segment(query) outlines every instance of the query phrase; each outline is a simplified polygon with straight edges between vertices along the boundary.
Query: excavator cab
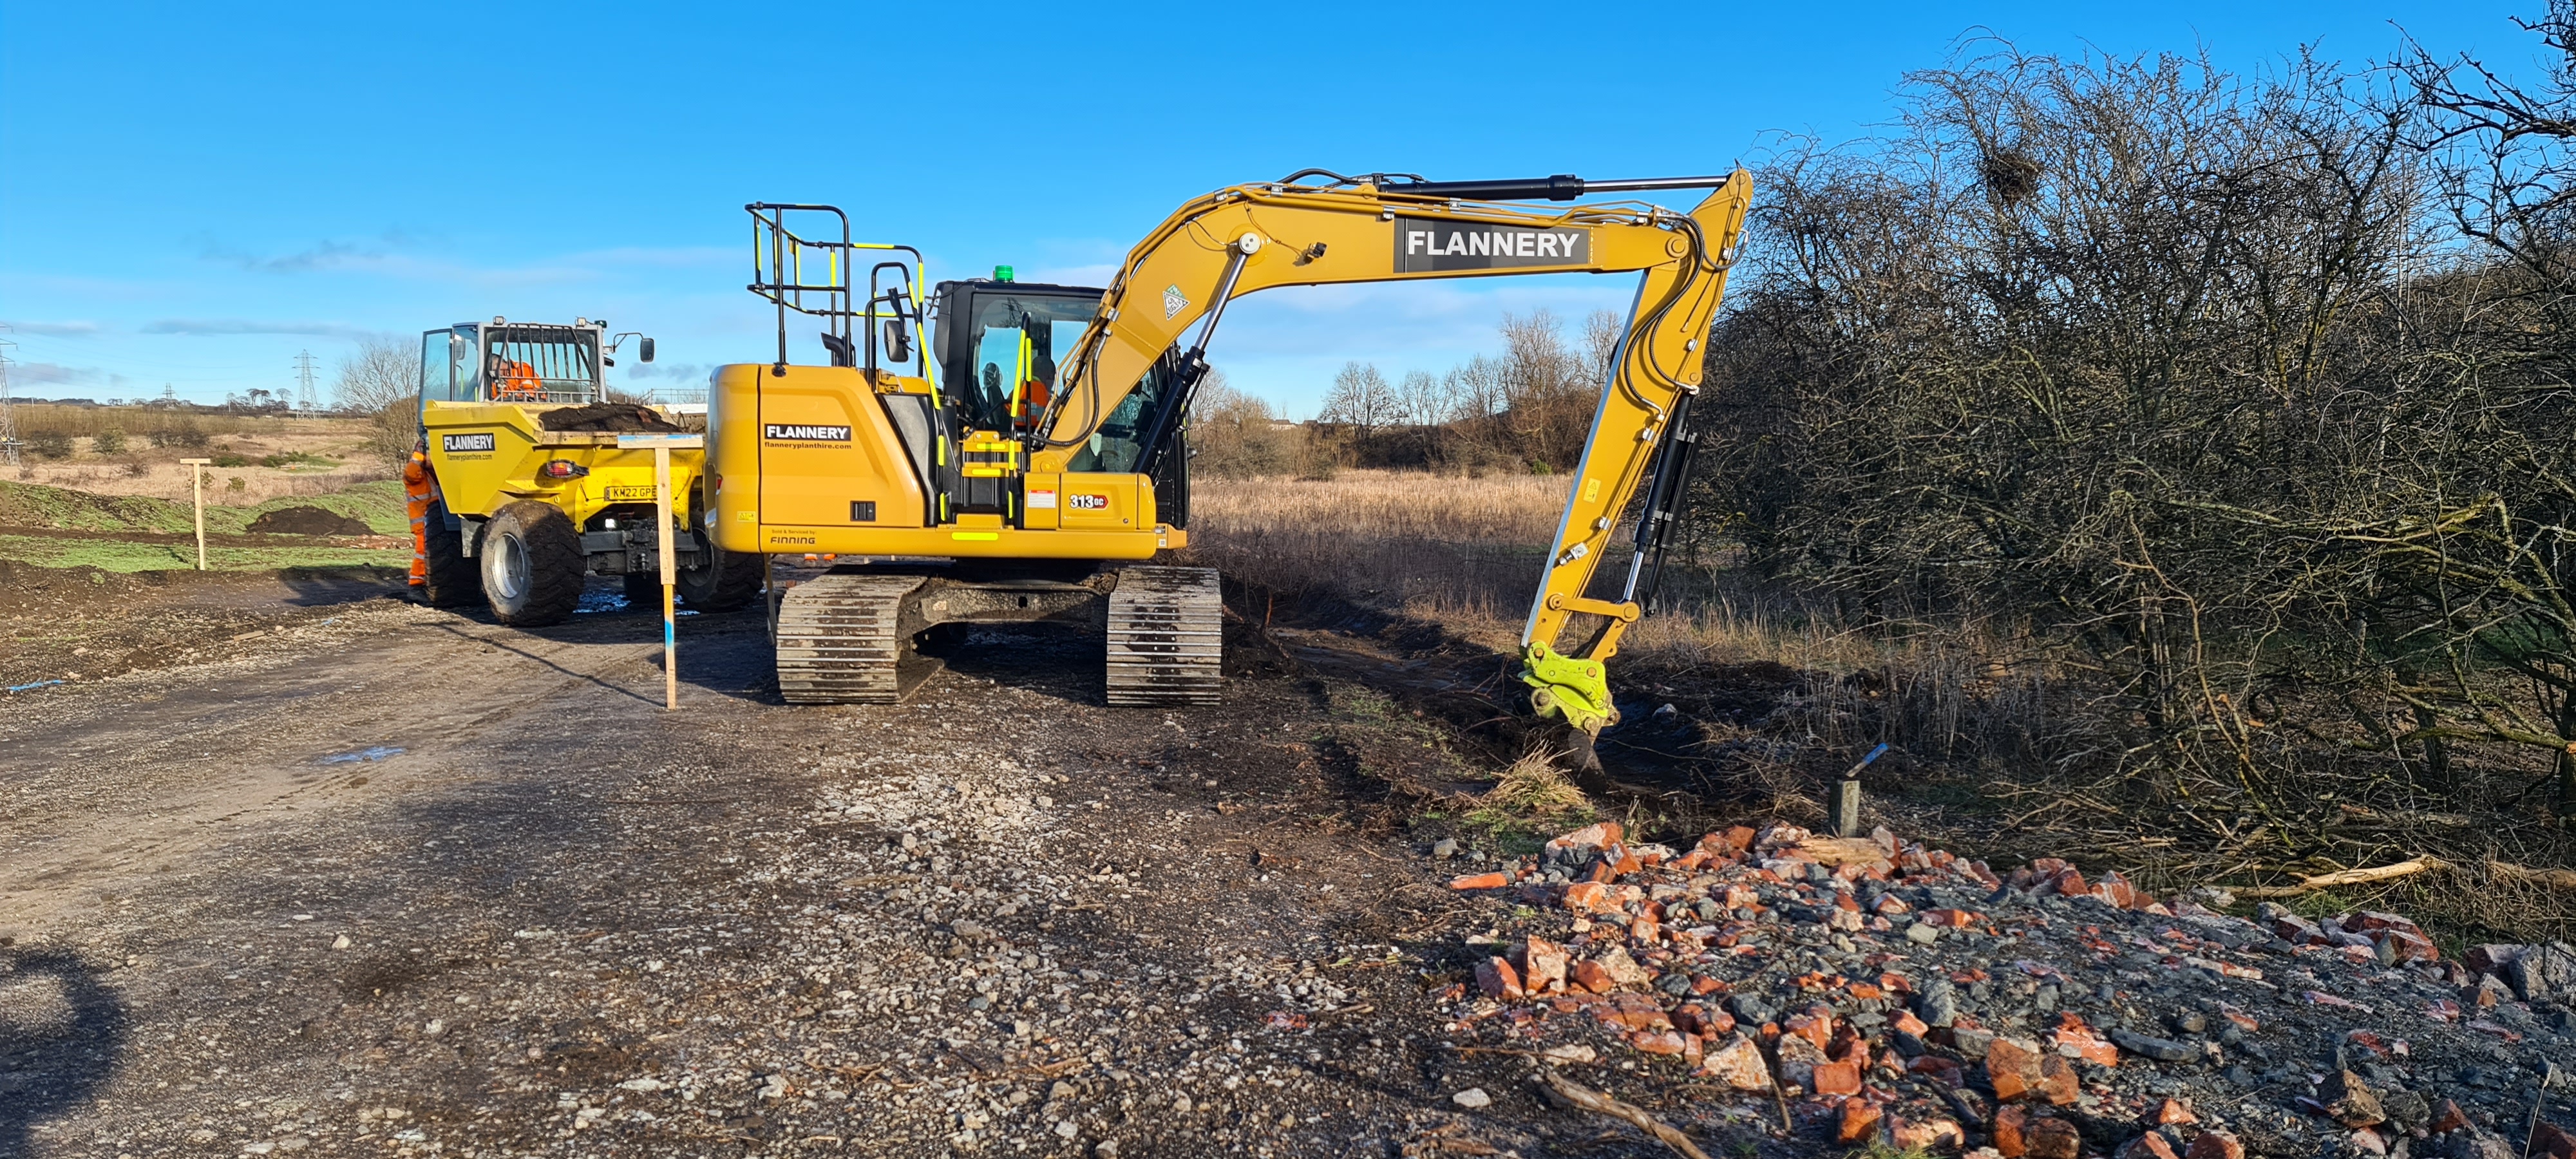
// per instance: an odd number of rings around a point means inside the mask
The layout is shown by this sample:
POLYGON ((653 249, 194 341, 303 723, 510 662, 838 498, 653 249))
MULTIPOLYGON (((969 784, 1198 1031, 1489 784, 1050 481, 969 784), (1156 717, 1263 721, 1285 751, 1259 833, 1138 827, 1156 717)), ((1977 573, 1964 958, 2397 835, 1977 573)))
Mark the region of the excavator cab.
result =
MULTIPOLYGON (((961 441, 983 432, 1003 441, 1032 442, 1056 392, 1059 362, 1067 358, 1098 311, 1102 290, 1093 287, 1024 283, 998 278, 941 282, 934 288, 932 320, 941 381, 949 384, 946 418, 961 441)), ((1162 393, 1152 383, 1123 399, 1071 457, 1069 470, 1090 473, 1136 473, 1162 393)), ((1162 521, 1173 528, 1187 527, 1186 451, 1163 457, 1164 469, 1155 473, 1154 491, 1162 521)), ((1007 487, 961 475, 944 481, 955 511, 1007 511, 1013 497, 1007 487)), ((1177 428, 1167 438, 1183 437, 1177 428)))
POLYGON ((1106 637, 1104 685, 1110 704, 1212 703, 1220 686, 1221 603, 1212 569, 1136 566, 1188 541, 1147 463, 1153 437, 1176 417, 1152 409, 1161 395, 1106 400, 1114 414, 1076 445, 1048 441, 1047 425, 1077 401, 1058 390, 1058 378, 1101 313, 1101 288, 1019 283, 1007 276, 940 283, 923 295, 920 256, 912 247, 852 240, 846 215, 831 206, 754 203, 754 293, 777 308, 779 338, 774 362, 720 366, 711 379, 709 422, 713 538, 723 551, 839 556, 835 570, 786 592, 775 623, 781 694, 793 702, 891 702, 925 673, 914 642, 938 623, 1048 622, 1091 626, 1106 637), (790 325, 819 325, 826 366, 789 362, 790 325))

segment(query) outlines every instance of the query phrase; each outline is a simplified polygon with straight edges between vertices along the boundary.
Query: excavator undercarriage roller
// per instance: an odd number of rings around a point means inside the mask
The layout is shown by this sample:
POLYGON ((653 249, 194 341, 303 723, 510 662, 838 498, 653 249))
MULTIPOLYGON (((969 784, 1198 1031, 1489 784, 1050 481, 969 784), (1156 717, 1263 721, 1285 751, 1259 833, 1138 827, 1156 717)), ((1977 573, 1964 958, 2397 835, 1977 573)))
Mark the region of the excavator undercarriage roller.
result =
POLYGON ((840 570, 800 583, 782 597, 777 618, 776 663, 781 694, 790 703, 896 704, 938 667, 914 648, 920 633, 942 623, 1070 622, 1105 631, 1107 690, 1110 705, 1216 704, 1221 690, 1222 607, 1216 571, 1202 568, 1140 567, 1100 573, 1078 582, 1034 578, 965 580, 936 575, 840 570))

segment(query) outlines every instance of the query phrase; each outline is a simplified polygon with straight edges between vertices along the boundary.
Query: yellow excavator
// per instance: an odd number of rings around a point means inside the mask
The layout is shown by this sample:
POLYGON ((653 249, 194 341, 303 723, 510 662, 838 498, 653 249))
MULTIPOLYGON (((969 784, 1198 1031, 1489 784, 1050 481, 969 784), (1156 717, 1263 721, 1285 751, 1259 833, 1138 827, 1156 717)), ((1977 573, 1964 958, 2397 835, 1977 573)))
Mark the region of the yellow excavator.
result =
POLYGON ((1572 177, 1459 182, 1307 170, 1279 180, 1220 189, 1183 205, 1133 248, 1106 289, 1018 283, 1001 267, 993 278, 939 283, 924 300, 917 250, 852 240, 847 217, 831 206, 754 203, 753 291, 777 307, 779 342, 774 362, 720 366, 711 377, 708 532, 724 554, 834 555, 839 566, 790 590, 777 606, 775 632, 779 688, 791 703, 893 703, 926 671, 913 641, 941 623, 1064 621, 1105 628, 1110 704, 1210 704, 1221 691, 1222 610, 1215 571, 1150 562, 1189 541, 1188 415, 1212 339, 1232 298, 1280 286, 1577 272, 1642 275, 1522 636, 1522 674, 1536 711, 1589 737, 1617 718, 1602 669, 1655 583, 1695 444, 1686 419, 1703 374, 1705 343, 1750 199, 1750 175, 1589 182, 1572 177), (1589 591, 1622 511, 1645 490, 1626 576, 1613 593, 1589 591), (819 318, 829 365, 791 365, 786 347, 791 313, 819 318), (1586 195, 1711 189, 1688 214, 1637 201, 1575 202, 1586 195))

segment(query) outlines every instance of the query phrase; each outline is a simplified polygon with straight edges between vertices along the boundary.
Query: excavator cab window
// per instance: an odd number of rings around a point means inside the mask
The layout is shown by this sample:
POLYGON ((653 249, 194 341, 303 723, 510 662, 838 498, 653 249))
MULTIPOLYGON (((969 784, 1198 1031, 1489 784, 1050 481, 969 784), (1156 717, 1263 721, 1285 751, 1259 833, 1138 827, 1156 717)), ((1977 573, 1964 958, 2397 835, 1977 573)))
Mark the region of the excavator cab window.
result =
POLYGON ((964 428, 1012 432, 1029 429, 1043 413, 1054 389, 1058 359, 1071 356, 1074 343, 1098 308, 1100 290, 997 282, 960 287, 942 286, 943 291, 963 290, 961 311, 944 307, 958 304, 953 296, 944 306, 941 317, 942 371, 964 428))

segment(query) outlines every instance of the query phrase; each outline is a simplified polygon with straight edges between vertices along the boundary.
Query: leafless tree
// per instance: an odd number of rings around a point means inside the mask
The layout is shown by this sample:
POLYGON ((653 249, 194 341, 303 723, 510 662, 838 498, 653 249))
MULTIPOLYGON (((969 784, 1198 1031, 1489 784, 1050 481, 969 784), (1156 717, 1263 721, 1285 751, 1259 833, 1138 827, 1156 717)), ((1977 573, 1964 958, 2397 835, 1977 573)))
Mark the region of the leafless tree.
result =
POLYGON ((419 351, 415 345, 389 336, 364 338, 340 360, 333 393, 339 410, 369 417, 371 423, 370 452, 388 461, 398 461, 411 450, 415 438, 420 376, 419 351))
POLYGON ((1333 385, 1324 398, 1319 414, 1321 421, 1349 425, 1364 441, 1381 428, 1400 420, 1400 406, 1396 392, 1372 363, 1349 362, 1336 374, 1333 385))

